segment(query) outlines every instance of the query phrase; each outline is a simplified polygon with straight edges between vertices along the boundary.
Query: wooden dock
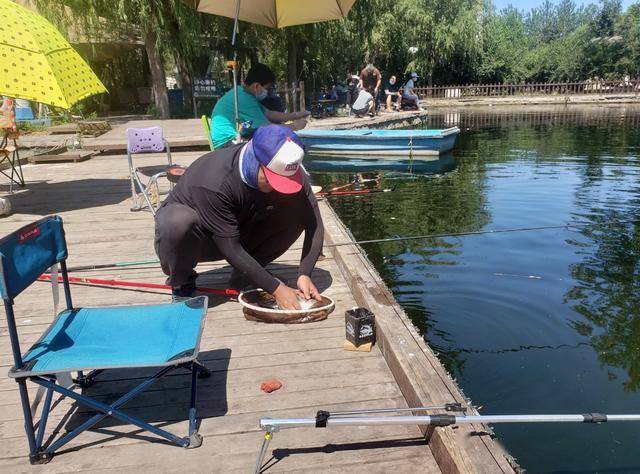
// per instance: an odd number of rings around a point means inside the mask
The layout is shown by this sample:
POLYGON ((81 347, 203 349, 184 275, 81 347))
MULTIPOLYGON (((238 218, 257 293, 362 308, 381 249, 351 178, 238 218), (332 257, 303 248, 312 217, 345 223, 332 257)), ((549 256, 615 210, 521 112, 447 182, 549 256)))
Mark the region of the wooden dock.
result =
MULTIPOLYGON (((204 441, 201 448, 190 450, 166 445, 149 434, 110 419, 78 437, 47 465, 30 466, 16 382, 5 376, 0 377, 0 472, 121 472, 129 469, 138 472, 251 472, 260 447, 259 417, 313 417, 318 409, 337 410, 373 407, 394 407, 466 400, 405 316, 359 249, 351 246, 324 250, 327 257, 318 264, 313 277, 323 291, 336 300, 336 311, 325 321, 302 325, 271 325, 246 321, 236 301, 215 300, 210 303, 199 358, 214 374, 199 384, 198 416, 204 441), (379 344, 369 353, 343 351, 345 310, 357 305, 368 305, 377 315, 379 344), (269 395, 260 391, 260 382, 275 377, 282 381, 283 388, 269 395)), ((24 166, 27 188, 10 196, 15 214, 0 221, 0 236, 50 213, 63 215, 69 250, 69 266, 153 259, 153 219, 149 212, 130 212, 130 191, 125 156, 98 156, 86 162, 24 166)), ((454 472, 500 473, 513 472, 504 453, 482 426, 439 429, 434 433, 411 426, 382 426, 361 428, 297 429, 280 431, 270 445, 268 472, 454 472)), ((188 375, 175 375, 161 380, 123 409, 183 436, 187 431, 188 375)), ((16 313, 23 350, 33 343, 53 319, 52 291, 47 283, 36 283, 16 299, 16 313)), ((74 304, 82 306, 168 301, 169 295, 154 292, 74 285, 74 304)), ((87 393, 107 402, 114 399, 148 373, 144 370, 103 372, 87 393)), ((61 398, 51 416, 46 437, 56 438, 89 417, 86 409, 61 398)), ((75 273, 80 275, 163 283, 164 277, 156 263, 143 266, 75 273)), ((221 262, 200 265, 198 285, 223 288, 231 270, 221 262)), ((296 277, 300 245, 296 245, 269 268, 283 280, 296 277)), ((328 243, 349 240, 349 234, 326 203, 321 203, 328 243)), ((12 363, 5 319, 0 317, 1 370, 6 373, 12 363)), ((175 162, 188 165, 199 153, 175 153, 175 162)), ((160 156, 145 159, 152 164, 161 164, 160 156)))
MULTIPOLYGON (((126 139, 125 130, 130 127, 137 128, 156 126, 160 126, 164 129, 165 138, 172 149, 183 148, 208 148, 208 143, 201 119, 176 119, 172 120, 135 120, 119 125, 115 125, 112 130, 96 138, 83 138, 82 143, 82 149, 106 152, 121 152, 126 149, 126 139)), ((316 120, 311 120, 307 129, 345 129, 369 127, 374 128, 388 128, 420 125, 421 121, 427 116, 426 112, 407 111, 405 112, 383 113, 375 117, 332 117, 316 120)))

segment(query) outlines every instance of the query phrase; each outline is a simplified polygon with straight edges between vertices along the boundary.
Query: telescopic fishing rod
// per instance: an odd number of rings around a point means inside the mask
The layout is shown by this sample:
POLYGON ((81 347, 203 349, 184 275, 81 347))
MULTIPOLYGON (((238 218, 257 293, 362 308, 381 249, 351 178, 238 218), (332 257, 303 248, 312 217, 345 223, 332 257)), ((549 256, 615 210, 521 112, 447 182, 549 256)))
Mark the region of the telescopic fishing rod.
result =
POLYGON ((159 259, 150 259, 146 260, 132 261, 121 262, 102 264, 95 264, 85 265, 73 267, 68 268, 68 272, 79 271, 83 271, 101 269, 123 267, 138 266, 148 264, 155 264, 159 263, 159 259))
MULTIPOLYGON (((168 285, 145 282, 139 282, 119 280, 68 276, 69 283, 113 287, 124 287, 142 289, 172 290, 172 287, 168 285)), ((194 290, 202 293, 235 298, 240 294, 238 290, 227 288, 223 289, 201 288, 199 287, 194 290)), ((52 277, 50 274, 43 274, 37 278, 40 281, 51 281, 52 277)), ((63 278, 60 274, 58 277, 58 282, 63 282, 63 278)))
POLYGON ((448 413, 443 413, 427 415, 373 416, 353 416, 357 415, 369 415, 381 413, 402 412, 410 411, 415 412, 438 409, 448 411, 464 411, 460 404, 453 403, 441 406, 431 407, 396 408, 359 410, 339 412, 317 411, 315 418, 261 418, 259 422, 260 429, 265 431, 263 443, 255 467, 256 474, 261 472, 269 444, 275 433, 283 429, 306 427, 324 428, 338 426, 355 426, 410 425, 444 427, 462 424, 541 423, 584 423, 599 424, 607 422, 640 421, 640 414, 610 414, 596 413, 574 414, 490 415, 459 415, 448 413))

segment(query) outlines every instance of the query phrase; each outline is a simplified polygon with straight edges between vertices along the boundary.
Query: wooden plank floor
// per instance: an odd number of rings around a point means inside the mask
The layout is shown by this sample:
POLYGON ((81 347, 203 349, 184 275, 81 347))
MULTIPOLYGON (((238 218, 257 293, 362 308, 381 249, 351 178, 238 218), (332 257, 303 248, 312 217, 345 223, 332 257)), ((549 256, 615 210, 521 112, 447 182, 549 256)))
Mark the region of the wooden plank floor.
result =
MULTIPOLYGON (((30 466, 16 384, 5 376, 0 377, 0 472, 119 472, 129 469, 146 472, 250 472, 262 441, 257 420, 262 416, 313 416, 318 408, 334 409, 407 406, 383 357, 377 349, 370 353, 344 352, 344 311, 356 304, 332 257, 319 263, 314 276, 320 287, 337 302, 336 310, 326 321, 305 325, 269 325, 245 321, 237 302, 211 300, 201 347, 201 360, 213 371, 212 377, 200 382, 198 407, 204 444, 191 451, 167 445, 132 427, 109 421, 75 439, 66 450, 44 466, 30 466), (283 381, 283 389, 270 394, 260 392, 260 382, 273 376, 283 381)), ((49 213, 63 215, 70 253, 69 266, 156 258, 153 249, 153 219, 148 212, 131 213, 126 159, 122 156, 96 157, 86 162, 24 166, 27 188, 11 196, 15 214, 0 220, 0 236, 49 213)), ((438 468, 417 427, 382 427, 286 430, 276 435, 271 445, 273 455, 268 472, 294 471, 405 472, 438 472, 438 468)), ((183 436, 187 431, 188 375, 177 374, 164 378, 126 406, 127 411, 183 436)), ((51 288, 45 283, 36 283, 16 300, 16 313, 23 350, 33 343, 52 320, 51 288)), ((167 301, 167 294, 82 286, 72 287, 76 306, 167 301)), ((104 372, 88 393, 104 401, 112 400, 148 374, 148 370, 104 372)), ((87 410, 62 398, 51 415, 47 436, 58 436, 88 418, 87 410)), ((156 263, 143 266, 78 273, 84 275, 154 282, 165 280, 156 263)), ((218 263, 199 266, 199 284, 224 288, 230 269, 218 263)), ((295 277, 299 250, 291 250, 270 267, 282 279, 295 277)), ((0 317, 0 370, 5 373, 12 366, 5 319, 0 317)), ((199 155, 195 153, 175 154, 175 161, 186 165, 199 155)), ((151 164, 161 164, 160 157, 152 157, 151 164)))

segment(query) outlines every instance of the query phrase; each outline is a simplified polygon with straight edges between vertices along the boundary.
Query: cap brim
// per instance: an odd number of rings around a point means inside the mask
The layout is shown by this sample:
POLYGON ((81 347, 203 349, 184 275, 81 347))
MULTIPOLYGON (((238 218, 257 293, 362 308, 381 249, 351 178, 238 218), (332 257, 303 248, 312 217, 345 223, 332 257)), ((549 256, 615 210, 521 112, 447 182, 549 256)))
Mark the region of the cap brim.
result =
POLYGON ((293 176, 283 176, 275 173, 262 165, 262 169, 268 182, 277 192, 285 194, 293 194, 298 192, 302 189, 303 179, 302 171, 300 168, 293 176))

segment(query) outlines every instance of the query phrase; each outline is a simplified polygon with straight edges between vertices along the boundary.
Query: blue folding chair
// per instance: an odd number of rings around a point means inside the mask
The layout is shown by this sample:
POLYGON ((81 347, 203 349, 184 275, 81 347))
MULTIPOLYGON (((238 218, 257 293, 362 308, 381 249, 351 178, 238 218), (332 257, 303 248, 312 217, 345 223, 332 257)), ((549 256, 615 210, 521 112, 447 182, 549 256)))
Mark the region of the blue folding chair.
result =
POLYGON ((67 250, 62 220, 59 216, 51 216, 24 227, 0 240, 0 292, 5 306, 10 340, 15 364, 8 374, 18 383, 30 452, 29 456, 31 464, 43 464, 49 462, 56 451, 80 434, 107 417, 111 416, 150 432, 178 446, 193 448, 200 446, 202 441, 196 427, 196 397, 198 376, 207 376, 211 373, 197 359, 207 306, 207 297, 196 297, 179 303, 117 307, 78 308, 73 306, 66 266, 67 250), (166 374, 180 368, 191 371, 191 389, 188 436, 180 437, 122 412, 119 408, 166 374), (20 348, 13 307, 14 298, 34 282, 49 268, 54 268, 51 279, 57 283, 58 263, 60 267, 67 309, 58 314, 54 321, 35 344, 23 355, 20 348), (157 366, 160 370, 110 405, 103 403, 75 390, 90 386, 98 374, 109 369, 126 369, 157 366), (66 396, 97 413, 68 433, 47 445, 43 443, 46 426, 54 392, 66 396), (39 421, 35 427, 27 387, 27 379, 46 390, 39 421), (70 387, 63 382, 71 373, 78 373, 70 387))

